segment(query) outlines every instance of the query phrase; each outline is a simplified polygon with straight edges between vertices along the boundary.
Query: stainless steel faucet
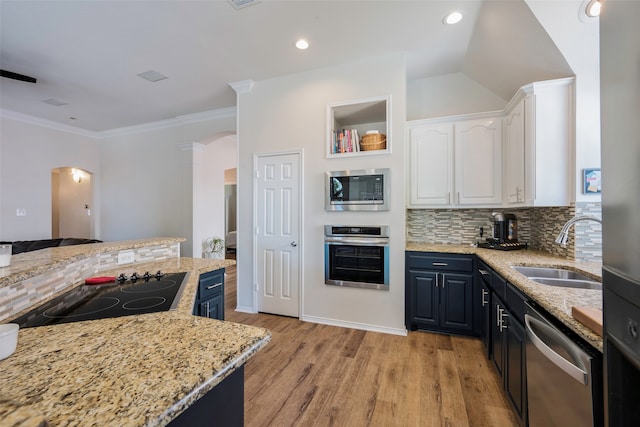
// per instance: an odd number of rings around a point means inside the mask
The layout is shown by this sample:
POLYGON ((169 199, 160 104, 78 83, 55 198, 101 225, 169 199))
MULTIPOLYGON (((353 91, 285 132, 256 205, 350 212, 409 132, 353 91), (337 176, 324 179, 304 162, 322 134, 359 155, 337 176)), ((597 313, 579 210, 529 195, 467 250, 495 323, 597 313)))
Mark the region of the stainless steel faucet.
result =
POLYGON ((559 244, 563 247, 567 247, 566 246, 569 236, 569 230, 571 226, 578 222, 583 221, 591 220, 602 224, 602 220, 597 217, 585 215, 580 216, 576 216, 571 219, 564 224, 561 231, 555 240, 555 244, 559 244))

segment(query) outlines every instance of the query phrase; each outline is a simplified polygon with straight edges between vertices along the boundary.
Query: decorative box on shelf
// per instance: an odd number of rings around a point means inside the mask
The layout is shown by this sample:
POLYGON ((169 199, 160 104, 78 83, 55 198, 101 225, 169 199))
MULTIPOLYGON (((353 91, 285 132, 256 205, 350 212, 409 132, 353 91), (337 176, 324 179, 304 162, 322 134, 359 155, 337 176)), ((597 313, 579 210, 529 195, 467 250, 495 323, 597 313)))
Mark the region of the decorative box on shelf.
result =
POLYGON ((386 154, 391 152, 391 145, 388 137, 390 129, 389 123, 391 100, 390 95, 332 103, 327 105, 327 157, 332 158, 367 155, 386 154))

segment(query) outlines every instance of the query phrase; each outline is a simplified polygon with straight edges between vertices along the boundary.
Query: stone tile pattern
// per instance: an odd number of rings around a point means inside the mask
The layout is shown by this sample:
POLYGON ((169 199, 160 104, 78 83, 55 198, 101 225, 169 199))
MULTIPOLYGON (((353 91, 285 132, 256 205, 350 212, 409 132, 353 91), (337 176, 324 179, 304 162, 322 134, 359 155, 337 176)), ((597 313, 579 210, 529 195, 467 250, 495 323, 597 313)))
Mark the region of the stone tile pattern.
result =
POLYGON ((407 209, 407 242, 439 243, 444 244, 472 244, 492 236, 493 217, 492 213, 496 211, 515 214, 518 221, 518 240, 522 242, 529 242, 531 238, 530 221, 530 209, 510 209, 506 210, 498 209, 407 209), (480 237, 480 226, 484 229, 483 238, 480 237))
MULTIPOLYGON (((136 270, 135 266, 143 262, 158 261, 180 257, 180 243, 159 243, 155 245, 150 242, 151 246, 133 248, 135 258, 135 262, 131 264, 118 266, 117 261, 118 249, 89 255, 83 258, 79 256, 77 260, 72 259, 67 263, 59 262, 59 268, 45 271, 32 277, 25 275, 23 279, 0 286, 0 321, 12 317, 35 304, 51 298, 70 287, 103 271, 119 268, 129 274, 136 270)), ((26 253, 24 257, 34 256, 37 260, 40 255, 35 250, 33 255, 26 253)), ((51 248, 44 251, 55 251, 59 248, 51 248)))
MULTIPOLYGON (((575 246, 575 257, 577 260, 598 262, 602 262, 602 225, 594 221, 582 221, 574 224, 575 246)), ((578 202, 576 205, 576 214, 581 215, 587 215, 602 218, 602 204, 599 202, 578 202)))
POLYGON ((532 238, 532 247, 548 252, 555 255, 569 259, 574 259, 574 240, 571 235, 566 247, 564 248, 554 242, 561 230, 564 224, 575 215, 575 209, 572 207, 537 207, 532 209, 532 220, 534 232, 532 238))
POLYGON ((601 250, 602 242, 600 225, 594 222, 582 222, 571 228, 569 240, 566 249, 554 243, 563 225, 576 214, 587 214, 601 216, 599 203, 585 203, 577 206, 561 207, 542 207, 507 209, 407 209, 407 233, 406 238, 408 243, 465 244, 470 245, 492 235, 493 218, 491 214, 495 211, 514 214, 518 220, 518 241, 529 243, 529 247, 548 252, 553 255, 580 261, 601 261, 601 250), (482 225, 485 235, 480 239, 479 229, 482 225))

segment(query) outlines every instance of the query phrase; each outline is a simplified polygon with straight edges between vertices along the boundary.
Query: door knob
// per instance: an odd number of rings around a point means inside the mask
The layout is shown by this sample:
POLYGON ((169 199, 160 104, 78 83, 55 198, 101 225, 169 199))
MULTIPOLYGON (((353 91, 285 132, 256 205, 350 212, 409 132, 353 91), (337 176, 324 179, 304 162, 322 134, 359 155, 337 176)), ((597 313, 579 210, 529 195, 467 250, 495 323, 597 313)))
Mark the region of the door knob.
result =
POLYGON ((296 241, 292 241, 291 244, 292 247, 297 247, 297 243, 296 241))

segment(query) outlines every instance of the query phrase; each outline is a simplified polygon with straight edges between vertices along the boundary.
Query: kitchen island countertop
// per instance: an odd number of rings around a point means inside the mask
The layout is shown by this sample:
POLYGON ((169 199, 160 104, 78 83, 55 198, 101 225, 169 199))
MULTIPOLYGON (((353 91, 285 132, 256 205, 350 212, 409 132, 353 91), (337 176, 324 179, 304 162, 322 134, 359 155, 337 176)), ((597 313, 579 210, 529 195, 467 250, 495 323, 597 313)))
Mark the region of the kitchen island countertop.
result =
POLYGON ((414 243, 407 242, 406 251, 470 254, 476 255, 505 279, 554 316, 561 322, 598 350, 603 353, 603 339, 593 331, 574 319, 571 313, 571 306, 590 307, 602 310, 602 290, 578 289, 545 285, 534 282, 515 270, 511 266, 521 265, 547 267, 559 267, 582 272, 600 281, 602 276, 602 264, 594 262, 581 262, 559 257, 543 251, 529 249, 525 250, 503 251, 487 249, 466 245, 414 243))
MULTIPOLYGON (((14 404, 30 417, 27 425, 37 425, 38 418, 32 416, 35 410, 53 426, 164 426, 223 380, 269 342, 271 334, 265 329, 191 315, 200 274, 235 264, 234 260, 176 258, 134 265, 137 270, 161 270, 167 273, 189 271, 186 287, 176 310, 172 311, 31 328, 20 330, 17 351, 7 359, 0 361, 0 416, 5 416, 14 404)), ((20 411, 14 411, 12 416, 21 417, 20 411)))

